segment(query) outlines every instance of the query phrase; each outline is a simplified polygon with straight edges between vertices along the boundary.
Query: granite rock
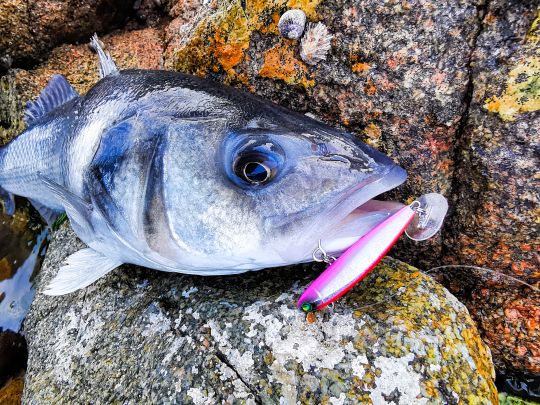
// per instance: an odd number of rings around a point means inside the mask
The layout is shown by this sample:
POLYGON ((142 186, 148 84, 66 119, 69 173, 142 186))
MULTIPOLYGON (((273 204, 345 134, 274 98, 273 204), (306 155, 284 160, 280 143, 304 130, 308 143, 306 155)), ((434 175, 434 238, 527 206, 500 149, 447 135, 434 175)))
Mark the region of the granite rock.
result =
MULTIPOLYGON (((540 264, 539 191, 540 105, 540 10, 536 1, 490 1, 483 23, 484 27, 473 55, 473 90, 471 103, 460 144, 453 200, 456 211, 449 225, 446 240, 448 251, 446 257, 449 262, 474 264, 499 271, 540 287, 540 264)), ((540 374, 540 293, 514 283, 509 284, 507 279, 474 272, 454 272, 450 269, 446 275, 453 292, 465 302, 492 350, 498 367, 510 370, 525 370, 536 375, 540 374)))
POLYGON ((75 1, 61 0, 3 0, 0 4, 0 71, 12 67, 31 66, 44 58, 49 50, 62 43, 69 43, 84 39, 95 32, 109 30, 122 24, 132 9, 133 0, 129 1, 113 0, 79 0, 75 1))
POLYGON ((249 273, 233 277, 199 277, 165 273, 124 265, 88 288, 66 296, 50 297, 40 294, 66 256, 83 246, 70 228, 65 225, 54 235, 37 283, 38 291, 25 325, 29 356, 23 399, 26 404, 59 403, 268 403, 385 403, 390 400, 397 404, 452 403, 497 403, 490 352, 483 343, 465 307, 440 285, 414 268, 388 258, 361 284, 331 309, 318 313, 316 322, 311 323, 295 307, 295 300, 318 269, 311 265, 249 273))

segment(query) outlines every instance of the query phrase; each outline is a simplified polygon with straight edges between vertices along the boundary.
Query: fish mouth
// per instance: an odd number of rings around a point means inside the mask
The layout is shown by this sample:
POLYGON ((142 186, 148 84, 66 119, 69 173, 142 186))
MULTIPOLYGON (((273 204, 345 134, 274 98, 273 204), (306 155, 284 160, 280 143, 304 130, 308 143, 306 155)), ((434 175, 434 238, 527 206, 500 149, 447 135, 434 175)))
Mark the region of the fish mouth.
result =
POLYGON ((373 199, 377 196, 398 186, 404 182, 407 176, 405 170, 398 166, 389 167, 388 172, 377 181, 365 185, 359 184, 341 196, 336 203, 326 214, 328 221, 324 231, 319 234, 319 239, 323 248, 329 253, 338 254, 350 247, 353 243, 398 210, 405 205, 395 201, 381 201, 373 199))
POLYGON ((313 261, 313 252, 317 247, 320 240, 323 249, 329 254, 338 255, 348 248, 357 240, 398 210, 405 205, 399 202, 374 200, 377 196, 398 186, 406 180, 407 174, 403 168, 393 165, 385 174, 375 181, 367 184, 362 183, 353 187, 337 198, 333 206, 312 219, 310 227, 303 229, 302 237, 296 239, 294 243, 289 243, 286 249, 280 249, 280 256, 289 263, 293 261, 291 254, 295 251, 303 257, 301 262, 313 261))
POLYGON ((339 222, 327 231, 326 235, 321 235, 321 245, 326 252, 333 255, 339 254, 348 248, 361 237, 379 224, 402 208, 405 205, 396 201, 383 201, 372 199, 363 204, 355 209, 339 222))

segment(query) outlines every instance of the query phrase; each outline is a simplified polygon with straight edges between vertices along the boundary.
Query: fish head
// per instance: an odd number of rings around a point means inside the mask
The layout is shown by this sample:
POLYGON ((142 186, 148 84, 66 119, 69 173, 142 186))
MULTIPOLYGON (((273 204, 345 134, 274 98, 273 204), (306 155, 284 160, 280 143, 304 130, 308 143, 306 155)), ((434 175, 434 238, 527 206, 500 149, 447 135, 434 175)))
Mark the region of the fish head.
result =
POLYGON ((388 157, 358 140, 355 136, 248 94, 217 86, 204 84, 204 92, 185 91, 184 86, 189 79, 183 79, 182 87, 169 89, 147 105, 157 119, 150 120, 144 132, 164 130, 165 144, 153 155, 162 162, 152 167, 163 167, 162 173, 153 176, 161 185, 146 193, 147 201, 163 201, 153 205, 152 214, 145 229, 150 230, 151 247, 163 256, 173 259, 198 274, 223 274, 310 261, 320 239, 330 253, 340 253, 384 219, 384 214, 397 208, 393 206, 380 207, 372 201, 374 197, 399 185, 406 179, 406 172, 388 157), (165 228, 169 234, 159 234, 165 228))
POLYGON ((225 185, 234 191, 235 204, 231 204, 230 211, 223 225, 238 229, 247 229, 234 223, 224 225, 228 222, 254 221, 248 228, 254 230, 250 240, 257 241, 255 251, 250 251, 250 259, 260 267, 265 267, 309 261, 320 239, 332 253, 339 253, 383 219, 384 213, 399 208, 389 203, 375 204, 371 201, 374 197, 399 185, 406 179, 406 172, 389 158, 358 140, 354 135, 336 130, 317 121, 304 117, 295 116, 293 120, 282 117, 257 121, 255 126, 252 122, 245 128, 230 131, 224 138, 216 157, 225 185))

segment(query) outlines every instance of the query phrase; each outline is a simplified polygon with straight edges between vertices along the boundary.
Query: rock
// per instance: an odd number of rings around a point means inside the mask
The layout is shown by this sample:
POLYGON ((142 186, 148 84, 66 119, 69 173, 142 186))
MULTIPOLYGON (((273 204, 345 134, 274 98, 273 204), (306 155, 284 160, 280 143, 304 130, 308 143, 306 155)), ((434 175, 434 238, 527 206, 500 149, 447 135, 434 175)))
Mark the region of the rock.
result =
POLYGON ((24 379, 21 375, 7 382, 5 386, 0 387, 0 403, 4 405, 19 405, 21 402, 22 393, 23 391, 24 379))
POLYGON ((12 67, 30 66, 44 57, 49 50, 61 43, 67 43, 86 39, 95 32, 112 29, 123 23, 131 9, 133 1, 110 0, 80 0, 75 2, 66 0, 45 1, 29 0, 3 0, 0 6, 0 71, 12 67))
MULTIPOLYGON (((133 67, 173 69, 193 73, 245 89, 298 111, 310 112, 332 124, 349 129, 367 142, 393 157, 409 172, 409 181, 386 197, 405 201, 425 192, 439 191, 451 200, 451 210, 442 233, 427 242, 413 243, 403 238, 392 252, 398 258, 424 268, 450 263, 485 265, 532 283, 538 283, 538 234, 534 232, 535 202, 533 139, 538 124, 537 97, 534 93, 525 101, 513 96, 525 95, 520 66, 529 60, 529 68, 536 69, 536 40, 523 41, 537 14, 535 1, 469 0, 442 2, 431 0, 345 2, 334 0, 244 1, 136 1, 136 14, 152 26, 139 31, 123 31, 101 38, 121 68, 133 67), (299 43, 280 37, 277 27, 280 15, 288 8, 304 9, 309 22, 322 21, 334 36, 327 60, 310 67, 299 58, 299 43)), ((493 350, 498 367, 538 372, 538 300, 527 290, 461 270, 446 281, 467 304, 493 350), (488 289, 490 299, 483 297, 488 289)), ((96 58, 85 45, 63 45, 55 49, 44 63, 30 70, 12 70, 0 80, 0 142, 9 140, 24 127, 21 120, 23 103, 39 94, 52 73, 62 73, 83 93, 97 80, 96 58)))
POLYGON ((56 402, 127 403, 288 403, 356 403, 393 401, 402 404, 426 403, 430 400, 443 403, 498 403, 493 381, 494 372, 490 356, 464 306, 441 286, 414 268, 389 258, 363 283, 328 310, 319 313, 315 323, 308 323, 304 315, 295 308, 295 301, 316 270, 311 265, 257 272, 231 277, 194 277, 124 266, 88 288, 67 296, 49 297, 40 293, 66 256, 82 246, 69 227, 65 226, 54 235, 37 283, 38 292, 25 326, 29 348, 29 359, 23 402, 29 404, 56 402))
MULTIPOLYGON (((2 330, 0 327, 0 388, 9 380, 18 376, 23 372, 26 367, 27 357, 27 346, 24 337, 10 330, 2 330)), ((0 403, 4 403, 1 400, 0 403)))
MULTIPOLYGON (((540 89, 538 85, 540 73, 540 14, 534 2, 508 1, 496 0, 490 2, 473 57, 473 95, 461 143, 454 201, 456 213, 449 227, 448 250, 447 257, 449 261, 487 267, 511 275, 538 287, 540 283, 540 229, 538 225, 538 208, 540 200, 538 192, 538 157, 540 118, 540 89)), ((537 376, 540 372, 540 293, 501 278, 472 273, 458 274, 449 270, 446 275, 454 293, 466 303, 472 315, 477 322, 485 340, 491 346, 498 367, 510 370, 525 370, 537 376)))

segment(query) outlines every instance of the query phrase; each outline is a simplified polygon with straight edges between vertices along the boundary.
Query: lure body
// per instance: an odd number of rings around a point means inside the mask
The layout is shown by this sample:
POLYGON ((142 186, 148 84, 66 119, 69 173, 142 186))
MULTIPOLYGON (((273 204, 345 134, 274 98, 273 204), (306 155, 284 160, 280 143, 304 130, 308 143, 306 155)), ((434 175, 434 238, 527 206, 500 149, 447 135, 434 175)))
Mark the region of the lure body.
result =
POLYGON ((298 301, 298 307, 306 311, 318 310, 335 301, 365 277, 387 253, 414 218, 416 212, 409 206, 405 206, 375 227, 356 242, 336 260, 307 288, 298 301))

